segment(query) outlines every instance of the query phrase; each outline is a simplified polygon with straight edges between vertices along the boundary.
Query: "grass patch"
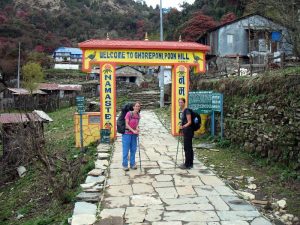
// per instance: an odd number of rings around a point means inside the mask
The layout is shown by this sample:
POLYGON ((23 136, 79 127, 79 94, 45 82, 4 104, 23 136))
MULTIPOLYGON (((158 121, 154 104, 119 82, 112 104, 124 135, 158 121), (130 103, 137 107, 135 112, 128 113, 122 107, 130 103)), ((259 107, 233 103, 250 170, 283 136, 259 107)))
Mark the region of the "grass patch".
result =
MULTIPOLYGON (((254 177, 255 179, 254 183, 258 186, 257 191, 252 193, 255 194, 257 199, 265 199, 270 200, 274 198, 279 200, 283 198, 287 198, 288 208, 288 213, 292 213, 294 215, 299 217, 300 213, 300 174, 295 171, 291 168, 279 163, 273 163, 265 159, 260 158, 255 155, 245 152, 236 146, 232 146, 228 140, 217 140, 216 145, 218 152, 205 149, 197 149, 195 153, 199 160, 205 163, 206 167, 213 165, 213 168, 219 176, 234 183, 235 186, 241 189, 246 189, 248 184, 246 178, 249 177, 254 177), (245 178, 241 180, 235 179, 235 177, 240 177, 241 175, 245 178)), ((208 142, 208 138, 204 138, 200 139, 195 139, 194 145, 195 144, 203 142, 208 142)))
MULTIPOLYGON (((82 158, 79 171, 76 175, 76 182, 74 186, 63 190, 62 199, 56 199, 54 196, 56 190, 50 185, 44 170, 43 170, 39 161, 35 161, 33 164, 26 166, 27 172, 23 178, 17 178, 15 182, 8 183, 0 188, 0 224, 12 224, 16 225, 23 224, 31 225, 54 224, 68 224, 67 220, 72 214, 76 195, 81 191, 79 184, 84 182, 87 174, 90 170, 94 168, 95 155, 96 151, 96 144, 92 144, 86 148, 86 153, 81 153, 79 149, 75 148, 74 133, 73 115, 76 109, 73 107, 59 110, 48 114, 55 121, 45 125, 45 133, 46 145, 45 147, 50 154, 63 152, 67 159, 72 161, 78 158, 82 158)), ((56 169, 55 179, 63 179, 63 170, 56 169)), ((60 166, 64 165, 56 162, 56 165, 60 166)))

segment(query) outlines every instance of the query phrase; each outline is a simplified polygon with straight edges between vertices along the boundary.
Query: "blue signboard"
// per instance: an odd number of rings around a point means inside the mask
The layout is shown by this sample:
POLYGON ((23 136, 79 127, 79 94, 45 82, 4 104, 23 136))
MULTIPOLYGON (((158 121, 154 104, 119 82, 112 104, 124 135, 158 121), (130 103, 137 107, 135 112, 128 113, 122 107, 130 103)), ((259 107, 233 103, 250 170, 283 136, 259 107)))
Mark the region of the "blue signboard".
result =
POLYGON ((219 93, 213 93, 212 96, 212 111, 219 112, 221 112, 223 108, 223 94, 219 93))
POLYGON ((84 103, 85 101, 84 96, 76 96, 76 104, 78 113, 80 113, 80 114, 84 112, 85 112, 85 107, 84 103))
POLYGON ((82 115, 85 111, 84 100, 85 100, 83 96, 76 96, 76 100, 77 110, 80 115, 80 144, 81 150, 83 153, 83 126, 82 115))
POLYGON ((199 113, 200 114, 207 114, 211 113, 212 107, 212 96, 213 92, 211 91, 196 91, 194 92, 189 92, 189 108, 199 113))
POLYGON ((194 92, 189 92, 189 102, 188 107, 193 110, 199 113, 200 114, 211 114, 211 135, 214 136, 215 134, 215 112, 217 112, 221 113, 221 119, 220 123, 221 131, 221 137, 223 137, 223 94, 219 93, 215 93, 212 91, 192 91, 194 92))

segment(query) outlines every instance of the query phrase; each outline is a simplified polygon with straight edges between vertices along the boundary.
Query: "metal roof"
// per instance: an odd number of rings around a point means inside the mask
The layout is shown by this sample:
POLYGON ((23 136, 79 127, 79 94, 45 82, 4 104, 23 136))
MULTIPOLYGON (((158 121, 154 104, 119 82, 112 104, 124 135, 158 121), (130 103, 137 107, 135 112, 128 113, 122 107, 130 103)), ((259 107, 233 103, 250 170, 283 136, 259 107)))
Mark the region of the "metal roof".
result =
MULTIPOLYGON (((9 90, 12 92, 13 92, 14 95, 29 95, 30 93, 27 89, 21 88, 6 88, 9 90)), ((40 90, 35 90, 31 93, 36 94, 48 94, 40 90)))
POLYGON ((59 90, 68 90, 73 91, 71 90, 76 91, 81 91, 82 85, 74 85, 68 84, 62 85, 64 84, 59 84, 58 87, 59 90))
POLYGON ((100 40, 92 39, 79 43, 79 47, 83 49, 88 48, 111 49, 140 49, 147 50, 145 49, 158 50, 175 50, 198 51, 209 51, 211 47, 194 42, 178 42, 172 41, 174 42, 168 41, 148 41, 134 40, 130 41, 126 40, 100 40))
POLYGON ((60 47, 56 49, 55 52, 56 53, 68 53, 73 54, 82 55, 82 50, 79 48, 64 47, 60 47))
POLYGON ((35 113, 3 113, 5 114, 0 114, 0 123, 4 124, 21 123, 32 121, 35 122, 42 122, 47 121, 49 120, 45 120, 37 114, 35 113))
POLYGON ((40 83, 39 85, 39 89, 46 90, 68 90, 73 91, 71 90, 77 91, 81 91, 82 85, 68 84, 64 84, 48 83, 40 83))

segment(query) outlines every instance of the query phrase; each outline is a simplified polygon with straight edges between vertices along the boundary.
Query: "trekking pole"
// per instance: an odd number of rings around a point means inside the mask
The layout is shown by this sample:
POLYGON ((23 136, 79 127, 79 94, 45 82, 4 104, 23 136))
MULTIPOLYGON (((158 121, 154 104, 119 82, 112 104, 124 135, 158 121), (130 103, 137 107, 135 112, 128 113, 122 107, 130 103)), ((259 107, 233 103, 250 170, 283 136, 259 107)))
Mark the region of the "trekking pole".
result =
POLYGON ((176 154, 175 165, 174 169, 176 169, 177 163, 177 159, 179 146, 179 138, 178 136, 178 141, 176 154))
POLYGON ((182 161, 184 165, 185 160, 184 149, 184 142, 183 144, 184 140, 184 138, 182 135, 181 140, 182 154, 182 159, 184 161, 182 161))
POLYGON ((180 136, 178 138, 177 150, 176 153, 175 166, 175 170, 177 165, 177 160, 179 148, 180 136))
POLYGON ((137 145, 138 143, 139 154, 140 166, 140 170, 142 170, 141 165, 141 158, 140 149, 139 136, 137 136, 137 143, 138 141, 137 145))

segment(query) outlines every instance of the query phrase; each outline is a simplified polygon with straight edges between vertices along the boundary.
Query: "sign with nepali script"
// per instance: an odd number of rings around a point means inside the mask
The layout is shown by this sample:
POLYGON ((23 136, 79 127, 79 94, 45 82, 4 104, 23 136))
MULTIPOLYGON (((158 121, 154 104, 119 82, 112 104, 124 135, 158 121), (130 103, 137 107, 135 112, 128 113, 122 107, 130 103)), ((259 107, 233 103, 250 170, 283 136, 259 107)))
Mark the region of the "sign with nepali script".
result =
POLYGON ((100 62, 111 62, 123 64, 148 65, 172 65, 175 63, 181 63, 188 64, 196 67, 200 72, 205 70, 204 64, 205 56, 203 52, 172 51, 145 50, 132 50, 128 49, 116 50, 111 50, 107 49, 101 50, 87 49, 89 50, 84 50, 83 57, 83 71, 90 71, 91 65, 96 64, 100 62))
POLYGON ((179 135, 179 127, 181 123, 181 114, 180 110, 179 103, 178 104, 180 98, 184 98, 188 103, 189 82, 189 71, 187 67, 183 65, 175 65, 174 70, 172 78, 172 105, 171 118, 172 116, 171 126, 172 134, 176 136, 179 135))
POLYGON ((110 130, 110 138, 114 138, 116 133, 115 130, 115 126, 116 104, 116 88, 115 69, 114 65, 107 63, 103 64, 101 64, 100 71, 101 71, 100 76, 100 103, 101 101, 100 110, 101 114, 100 123, 100 129, 106 129, 110 130))
POLYGON ((200 114, 207 114, 211 113, 212 107, 212 96, 213 92, 211 91, 196 91, 194 92, 189 92, 189 108, 199 113, 200 114))

